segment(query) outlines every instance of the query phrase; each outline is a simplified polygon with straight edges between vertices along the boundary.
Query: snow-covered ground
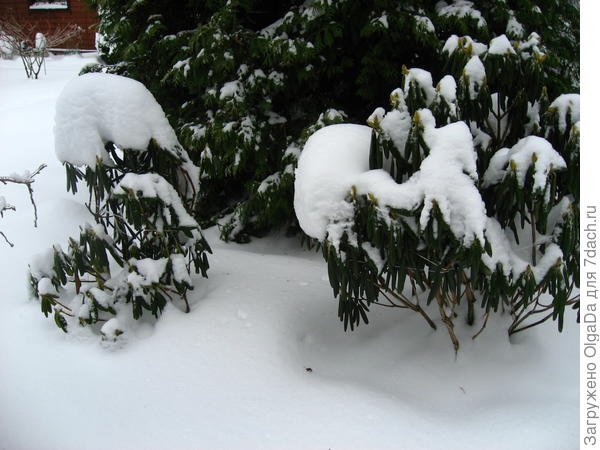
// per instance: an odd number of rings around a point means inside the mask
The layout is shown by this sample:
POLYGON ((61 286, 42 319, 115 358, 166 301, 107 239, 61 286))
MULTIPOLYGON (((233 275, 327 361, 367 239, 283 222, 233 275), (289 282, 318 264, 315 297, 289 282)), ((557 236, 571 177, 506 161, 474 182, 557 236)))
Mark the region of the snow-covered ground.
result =
POLYGON ((205 231, 214 253, 210 259, 209 279, 196 278, 190 315, 170 305, 156 324, 141 323, 119 348, 106 346, 85 328, 66 335, 40 313, 38 302, 28 299, 27 263, 55 242, 63 244, 88 217, 81 198, 67 193, 64 171, 54 154, 52 132, 55 101, 61 89, 91 57, 67 56, 48 59, 47 74, 39 80, 27 80, 19 61, 0 61, 0 150, 2 175, 33 170, 41 163, 49 164, 33 185, 39 210, 39 228, 33 228, 33 213, 24 187, 0 185, 0 193, 18 208, 0 220, 0 228, 16 246, 0 245, 0 449, 415 449, 573 449, 578 447, 578 327, 572 314, 567 318, 564 332, 560 336, 551 322, 508 342, 502 317, 495 319, 475 342, 469 338, 476 330, 460 328, 461 348, 456 358, 444 329, 432 333, 420 318, 399 310, 373 309, 370 324, 347 334, 336 318, 337 306, 328 283, 326 267, 320 255, 301 250, 296 240, 276 236, 243 245, 221 243, 215 230, 205 231))

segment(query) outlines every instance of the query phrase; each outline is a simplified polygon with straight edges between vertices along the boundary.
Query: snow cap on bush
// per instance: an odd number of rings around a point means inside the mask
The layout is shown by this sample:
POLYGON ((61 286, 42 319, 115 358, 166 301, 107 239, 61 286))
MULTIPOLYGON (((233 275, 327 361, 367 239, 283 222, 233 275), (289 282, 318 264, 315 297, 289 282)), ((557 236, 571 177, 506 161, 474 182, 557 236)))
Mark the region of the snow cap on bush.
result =
POLYGON ((77 166, 86 165, 94 168, 97 156, 105 163, 110 163, 110 159, 105 147, 106 142, 112 142, 123 149, 145 150, 152 138, 162 148, 170 150, 181 146, 161 107, 143 84, 132 79, 116 75, 100 73, 90 73, 81 76, 68 83, 57 100, 54 131, 56 154, 61 162, 68 162, 77 166))

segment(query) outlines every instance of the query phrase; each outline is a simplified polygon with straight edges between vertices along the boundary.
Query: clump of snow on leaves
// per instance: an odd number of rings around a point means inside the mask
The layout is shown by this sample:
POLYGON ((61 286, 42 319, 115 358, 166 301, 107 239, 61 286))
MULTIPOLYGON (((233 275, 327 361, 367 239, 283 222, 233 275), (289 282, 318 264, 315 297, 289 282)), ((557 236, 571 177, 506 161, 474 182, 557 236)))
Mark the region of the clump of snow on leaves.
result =
POLYGON ((573 94, 563 94, 556 98, 550 105, 549 110, 555 110, 558 115, 558 124, 560 132, 563 133, 566 131, 567 123, 567 116, 570 115, 572 125, 580 120, 580 95, 572 93, 573 94))
POLYGON ((328 239, 335 245, 342 229, 347 231, 346 224, 352 219, 353 206, 345 200, 353 186, 357 194, 372 194, 381 206, 407 210, 413 210, 423 205, 420 221, 421 227, 425 227, 429 221, 434 203, 438 205, 443 216, 455 235, 469 245, 475 238, 483 242, 486 219, 485 206, 474 183, 477 179, 476 158, 469 129, 462 121, 435 129, 435 121, 430 110, 418 110, 418 119, 424 127, 424 136, 431 153, 423 160, 420 170, 404 183, 399 184, 384 170, 368 170, 368 164, 371 130, 367 127, 356 125, 336 125, 324 128, 309 138, 301 155, 296 176, 295 208, 301 228, 309 235, 322 241, 329 233, 328 239))
POLYGON ((463 76, 468 83, 469 95, 471 99, 476 99, 480 88, 484 83, 486 79, 486 75, 485 68, 479 57, 476 55, 472 56, 465 66, 463 70, 463 76))
POLYGON ((515 54, 513 47, 506 35, 503 34, 499 36, 492 39, 489 44, 488 54, 502 55, 511 54, 515 54))
POLYGON ((191 161, 179 142, 160 105, 142 83, 129 78, 111 74, 97 73, 88 73, 76 78, 67 84, 57 99, 54 130, 55 140, 55 150, 59 160, 77 166, 85 165, 94 169, 98 158, 105 165, 112 166, 112 161, 105 147, 106 142, 112 142, 121 149, 130 149, 144 152, 152 139, 163 149, 181 160, 183 169, 187 172, 196 192, 198 188, 199 170, 191 161))
POLYGON ((528 136, 518 141, 511 149, 503 148, 496 152, 492 158, 483 178, 483 186, 486 187, 496 184, 504 179, 507 173, 514 173, 520 187, 524 186, 526 175, 529 170, 533 165, 533 187, 534 191, 542 191, 546 188, 548 174, 553 170, 559 170, 566 169, 566 163, 563 159, 546 139, 536 136, 528 136))
POLYGON ((486 26, 486 22, 480 11, 475 8, 473 2, 465 0, 455 0, 453 3, 449 4, 444 1, 439 1, 435 6, 437 14, 440 16, 454 16, 460 18, 469 17, 477 21, 477 26, 481 28, 486 26))
POLYGON ((350 218, 352 214, 352 207, 345 199, 353 184, 357 175, 369 170, 369 149, 372 129, 364 125, 338 124, 322 128, 309 137, 300 156, 296 172, 294 206, 300 225, 305 233, 321 241, 326 238, 328 223, 350 218))

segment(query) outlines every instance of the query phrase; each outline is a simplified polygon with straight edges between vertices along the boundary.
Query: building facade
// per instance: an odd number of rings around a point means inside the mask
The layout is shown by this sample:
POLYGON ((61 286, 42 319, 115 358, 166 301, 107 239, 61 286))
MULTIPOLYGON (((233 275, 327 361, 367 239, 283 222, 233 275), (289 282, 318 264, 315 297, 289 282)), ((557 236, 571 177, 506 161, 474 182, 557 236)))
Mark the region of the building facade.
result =
POLYGON ((35 25, 35 31, 47 34, 58 28, 73 24, 77 25, 83 30, 79 36, 64 43, 60 47, 72 49, 95 49, 95 36, 98 19, 96 12, 83 0, 0 0, 0 19, 12 17, 28 26, 35 25))

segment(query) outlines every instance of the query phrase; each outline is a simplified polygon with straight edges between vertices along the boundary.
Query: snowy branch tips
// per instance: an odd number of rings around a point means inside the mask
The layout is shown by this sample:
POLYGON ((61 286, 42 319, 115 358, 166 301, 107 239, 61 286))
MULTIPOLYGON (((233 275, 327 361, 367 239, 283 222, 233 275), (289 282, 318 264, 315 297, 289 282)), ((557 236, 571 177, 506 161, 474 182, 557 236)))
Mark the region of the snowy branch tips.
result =
POLYGON ((89 193, 87 207, 94 219, 95 225, 84 224, 78 238, 70 238, 67 252, 56 245, 30 266, 31 287, 45 315, 53 313, 56 324, 66 332, 71 320, 84 324, 102 323, 101 332, 104 338, 115 339, 126 331, 130 318, 139 319, 147 309, 157 318, 169 300, 179 300, 187 312, 190 308, 186 291, 193 289, 192 270, 205 276, 208 268, 207 253, 211 250, 202 235, 198 224, 191 214, 198 189, 198 170, 179 143, 160 106, 141 83, 120 76, 103 74, 87 74, 79 77, 67 85, 57 101, 55 124, 56 154, 66 167, 68 191, 77 192, 79 182, 84 179, 89 193))
POLYGON ((545 88, 541 84, 544 59, 535 32, 525 40, 511 42, 503 35, 490 41, 489 47, 465 37, 450 36, 443 50, 452 73, 443 77, 435 88, 429 71, 403 68, 404 84, 390 94, 391 111, 378 107, 367 120, 369 127, 358 125, 334 125, 319 130, 308 139, 299 160, 295 184, 295 210, 301 227, 308 235, 324 243, 323 252, 328 265, 330 283, 339 302, 339 318, 350 328, 367 321, 371 304, 405 308, 418 312, 433 329, 437 327, 426 304, 434 303, 456 351, 460 345, 454 331, 455 320, 464 309, 468 325, 475 325, 477 303, 484 309, 479 326, 483 329, 491 312, 508 311, 512 320, 508 330, 511 335, 553 318, 562 330, 566 305, 578 308, 579 258, 578 224, 579 116, 579 95, 562 95, 549 105, 545 88))

